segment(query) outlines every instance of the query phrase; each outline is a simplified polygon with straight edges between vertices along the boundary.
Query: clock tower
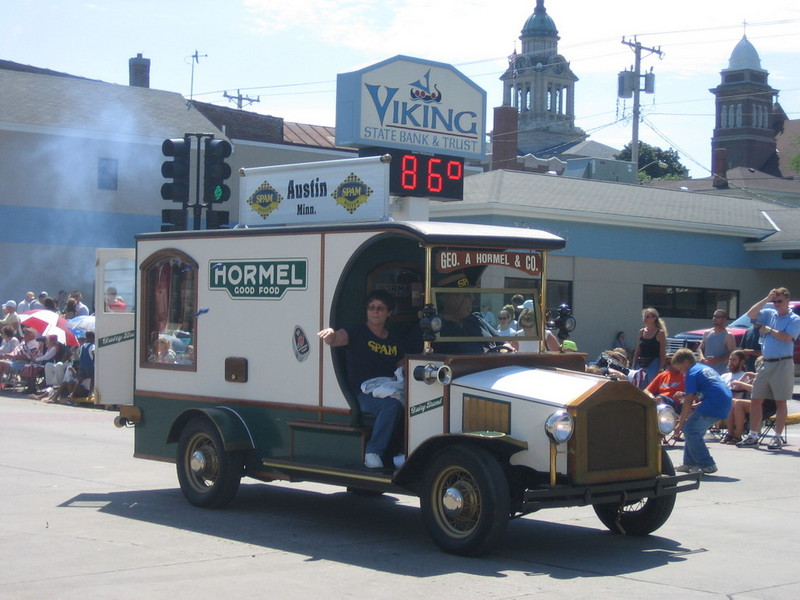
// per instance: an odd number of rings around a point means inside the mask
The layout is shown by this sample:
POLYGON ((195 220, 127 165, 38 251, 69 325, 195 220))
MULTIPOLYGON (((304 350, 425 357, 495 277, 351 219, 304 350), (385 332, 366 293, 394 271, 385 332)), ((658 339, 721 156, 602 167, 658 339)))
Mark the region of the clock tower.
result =
POLYGON ((768 85, 768 72, 762 68, 757 51, 745 35, 734 49, 730 57, 728 68, 721 71, 721 83, 715 88, 710 90, 715 96, 715 126, 712 139, 712 157, 719 148, 726 148, 727 162, 726 168, 742 167, 751 168, 780 177, 776 149, 776 132, 773 128, 773 115, 774 99, 779 92, 768 85))
POLYGON ((574 124, 574 85, 578 80, 564 57, 558 53, 558 33, 555 24, 546 11, 543 0, 537 0, 534 12, 525 23, 520 38, 522 45, 520 54, 514 53, 509 59, 509 67, 500 79, 503 83, 503 106, 516 108, 518 127, 518 153, 531 154, 544 158, 562 153, 572 146, 586 139, 586 133, 574 124))

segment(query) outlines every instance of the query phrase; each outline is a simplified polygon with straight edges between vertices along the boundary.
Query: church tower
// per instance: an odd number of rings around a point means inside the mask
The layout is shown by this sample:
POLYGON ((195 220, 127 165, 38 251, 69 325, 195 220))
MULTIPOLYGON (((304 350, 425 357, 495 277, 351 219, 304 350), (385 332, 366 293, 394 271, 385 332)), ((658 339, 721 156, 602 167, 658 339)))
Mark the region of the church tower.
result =
POLYGON ((586 139, 586 133, 574 125, 574 86, 578 79, 571 70, 568 62, 558 52, 558 33, 555 24, 546 11, 543 0, 537 0, 534 12, 524 25, 520 38, 522 45, 520 54, 514 53, 509 59, 509 68, 500 78, 503 83, 503 105, 516 108, 518 127, 518 151, 523 154, 530 153, 542 158, 562 153, 572 146, 586 139))
POLYGON ((773 101, 778 92, 768 85, 768 72, 762 68, 757 51, 745 35, 734 49, 730 57, 728 68, 721 71, 721 84, 710 90, 715 96, 716 118, 712 141, 712 158, 717 149, 725 148, 727 157, 727 168, 745 167, 780 176, 776 150, 776 132, 773 128, 773 101))

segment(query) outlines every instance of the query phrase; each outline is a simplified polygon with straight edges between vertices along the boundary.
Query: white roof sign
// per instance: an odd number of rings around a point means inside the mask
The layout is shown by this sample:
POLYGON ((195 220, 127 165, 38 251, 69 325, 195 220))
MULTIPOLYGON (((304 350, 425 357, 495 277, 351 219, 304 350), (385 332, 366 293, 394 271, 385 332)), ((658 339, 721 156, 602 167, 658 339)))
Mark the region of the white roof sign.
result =
POLYGON ((375 221, 388 217, 389 177, 389 163, 383 161, 382 157, 360 158, 241 169, 239 216, 240 224, 250 226, 344 222, 375 221))

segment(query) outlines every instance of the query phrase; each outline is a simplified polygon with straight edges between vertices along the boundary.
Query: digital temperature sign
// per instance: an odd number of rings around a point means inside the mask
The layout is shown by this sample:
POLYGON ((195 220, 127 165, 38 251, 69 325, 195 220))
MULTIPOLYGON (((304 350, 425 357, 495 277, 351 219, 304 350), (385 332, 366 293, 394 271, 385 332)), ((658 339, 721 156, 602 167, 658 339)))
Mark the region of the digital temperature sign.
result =
POLYGON ((389 173, 389 190, 391 194, 403 196, 425 197, 458 200, 463 200, 464 158, 406 150, 383 148, 362 149, 362 154, 388 154, 392 157, 389 173))

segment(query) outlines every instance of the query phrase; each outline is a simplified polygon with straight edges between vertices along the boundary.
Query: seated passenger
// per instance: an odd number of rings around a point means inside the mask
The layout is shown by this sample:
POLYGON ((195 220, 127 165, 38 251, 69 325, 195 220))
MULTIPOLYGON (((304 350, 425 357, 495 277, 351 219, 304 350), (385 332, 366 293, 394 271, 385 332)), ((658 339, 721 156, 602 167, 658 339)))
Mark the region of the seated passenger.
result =
POLYGON ((154 355, 151 361, 164 364, 174 364, 176 359, 176 355, 172 348, 172 344, 170 339, 163 336, 159 336, 154 345, 154 355))
POLYGON ((511 314, 506 309, 502 309, 499 314, 499 323, 497 330, 500 335, 507 336, 513 336, 517 334, 517 332, 511 325, 513 319, 511 314))
MULTIPOLYGON (((520 314, 518 321, 521 329, 516 333, 517 337, 528 336, 537 336, 535 312, 532 308, 524 308, 520 314)), ((539 340, 521 339, 510 342, 517 351, 538 353, 540 345, 539 340)), ((545 346, 547 351, 557 352, 561 352, 561 346, 556 336, 550 330, 546 330, 545 335, 545 346)))
POLYGON ((396 397, 377 397, 362 391, 362 383, 378 377, 392 378, 404 354, 404 349, 398 337, 387 329, 386 323, 395 307, 394 298, 386 291, 376 290, 367 295, 366 323, 350 326, 340 329, 326 328, 318 332, 318 337, 326 344, 333 347, 344 347, 349 391, 357 400, 362 411, 375 416, 371 437, 366 445, 364 465, 369 468, 383 468, 387 454, 393 454, 394 465, 399 468, 405 460, 404 454, 394 447, 402 427, 405 408, 404 403, 396 397))

